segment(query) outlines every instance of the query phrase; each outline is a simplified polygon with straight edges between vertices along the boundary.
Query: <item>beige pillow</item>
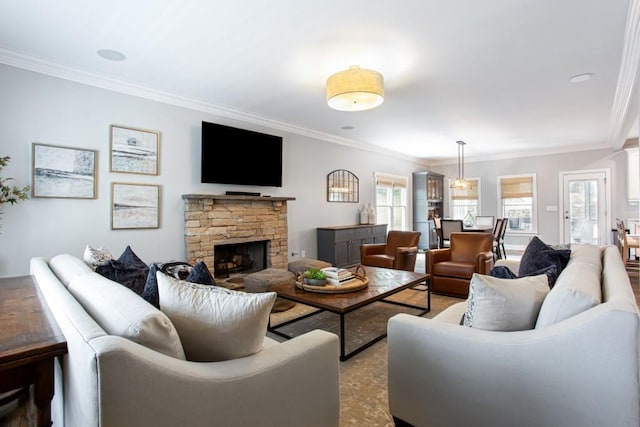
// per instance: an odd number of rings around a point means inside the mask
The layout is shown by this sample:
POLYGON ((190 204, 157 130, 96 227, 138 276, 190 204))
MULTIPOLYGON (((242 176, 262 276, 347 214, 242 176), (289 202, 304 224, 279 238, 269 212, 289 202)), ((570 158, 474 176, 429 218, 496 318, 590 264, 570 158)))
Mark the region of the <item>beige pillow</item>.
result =
POLYGON ((464 320, 464 325, 479 329, 499 331, 515 331, 533 329, 541 306, 545 297, 549 292, 548 279, 546 275, 529 276, 515 279, 505 279, 474 273, 471 280, 468 300, 464 320))
POLYGON ((96 273, 93 272, 82 276, 78 276, 71 281, 68 288, 70 292, 96 322, 109 334, 123 337, 149 348, 172 357, 184 360, 185 356, 178 333, 167 316, 129 289, 96 273))
POLYGON ((222 361, 246 356, 256 353, 262 349, 271 310, 276 298, 276 292, 258 293, 247 293, 228 290, 220 287, 196 284, 184 281, 180 281, 158 271, 157 277, 160 307, 176 327, 188 361, 222 361))

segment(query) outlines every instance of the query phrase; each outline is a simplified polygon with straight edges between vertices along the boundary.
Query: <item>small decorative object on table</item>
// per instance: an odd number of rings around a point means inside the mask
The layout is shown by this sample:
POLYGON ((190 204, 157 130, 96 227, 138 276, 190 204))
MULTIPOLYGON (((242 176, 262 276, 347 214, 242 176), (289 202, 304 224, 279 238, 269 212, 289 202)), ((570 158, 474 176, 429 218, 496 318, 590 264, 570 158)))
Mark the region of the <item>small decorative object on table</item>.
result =
POLYGON ((369 280, 366 275, 366 271, 363 265, 356 266, 355 274, 348 270, 334 267, 330 267, 319 270, 325 274, 325 283, 319 286, 310 284, 304 274, 297 274, 295 282, 295 286, 300 289, 312 292, 327 293, 341 293, 354 292, 368 287, 369 280))
POLYGON ((327 277, 323 271, 313 268, 311 268, 304 272, 304 282, 309 285, 318 286, 323 286, 327 284, 327 277))

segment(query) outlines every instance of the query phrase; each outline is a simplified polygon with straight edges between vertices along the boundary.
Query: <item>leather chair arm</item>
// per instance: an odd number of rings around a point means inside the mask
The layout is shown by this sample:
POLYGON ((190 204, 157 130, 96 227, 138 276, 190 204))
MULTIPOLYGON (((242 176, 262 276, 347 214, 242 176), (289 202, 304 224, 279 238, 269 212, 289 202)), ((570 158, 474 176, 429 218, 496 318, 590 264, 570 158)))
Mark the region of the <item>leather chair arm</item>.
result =
POLYGON ((410 271, 414 271, 418 251, 418 247, 397 247, 396 249, 394 261, 394 269, 410 271))
POLYGON ((433 271, 433 265, 439 262, 449 261, 451 257, 451 248, 443 248, 441 249, 428 250, 426 253, 426 272, 429 273, 433 271))
POLYGON ((489 251, 490 252, 482 252, 477 255, 476 260, 476 273, 488 275, 494 264, 493 253, 489 251))
POLYGON ((384 254, 386 250, 386 244, 382 243, 372 243, 368 244, 362 244, 360 247, 361 257, 363 257, 369 255, 384 254))

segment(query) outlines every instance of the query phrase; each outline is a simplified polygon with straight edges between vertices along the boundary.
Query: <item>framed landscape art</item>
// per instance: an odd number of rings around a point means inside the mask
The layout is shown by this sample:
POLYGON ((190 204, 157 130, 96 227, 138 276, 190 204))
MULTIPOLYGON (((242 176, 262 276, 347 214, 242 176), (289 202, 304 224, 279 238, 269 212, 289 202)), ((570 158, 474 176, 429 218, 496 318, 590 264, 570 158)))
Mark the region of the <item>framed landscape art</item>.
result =
POLYGON ((97 150, 92 150, 33 143, 32 148, 32 198, 64 198, 95 199, 97 195, 96 175, 97 169, 97 150))
POLYGON ((113 230, 120 229, 148 229, 159 228, 160 206, 160 186, 147 184, 116 183, 112 183, 112 188, 111 227, 113 230))
POLYGON ((156 131, 138 129, 115 125, 110 125, 110 172, 134 173, 138 174, 159 175, 159 151, 160 133, 156 131))

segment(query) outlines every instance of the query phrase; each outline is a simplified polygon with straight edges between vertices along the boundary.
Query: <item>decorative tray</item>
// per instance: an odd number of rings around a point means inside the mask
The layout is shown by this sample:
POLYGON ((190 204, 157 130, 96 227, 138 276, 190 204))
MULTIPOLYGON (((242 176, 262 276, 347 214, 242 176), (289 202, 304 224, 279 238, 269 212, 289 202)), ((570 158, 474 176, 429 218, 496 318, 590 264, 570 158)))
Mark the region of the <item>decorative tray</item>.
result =
POLYGON ((320 286, 306 284, 301 274, 297 274, 295 282, 295 286, 300 289, 311 292, 322 293, 343 293, 354 292, 365 288, 368 286, 369 282, 366 272, 363 266, 359 264, 354 274, 354 279, 341 285, 335 285, 327 284, 320 286))

